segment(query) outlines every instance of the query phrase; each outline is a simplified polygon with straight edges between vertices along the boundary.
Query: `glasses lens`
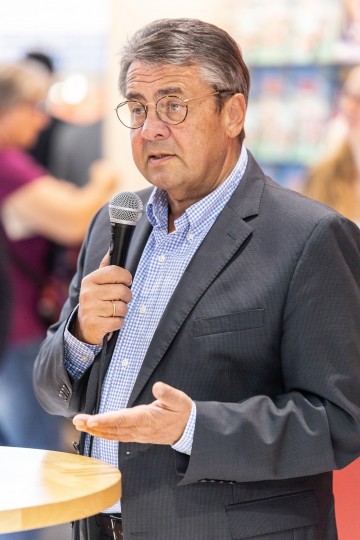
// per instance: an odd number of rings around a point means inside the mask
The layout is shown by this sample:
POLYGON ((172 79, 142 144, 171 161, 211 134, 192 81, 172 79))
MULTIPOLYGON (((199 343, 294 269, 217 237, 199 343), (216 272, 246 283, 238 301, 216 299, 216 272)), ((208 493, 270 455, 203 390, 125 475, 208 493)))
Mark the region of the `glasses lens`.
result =
POLYGON ((144 124, 146 116, 146 112, 144 106, 140 102, 134 101, 128 101, 121 104, 117 107, 116 111, 118 118, 123 125, 129 128, 135 129, 140 127, 144 124))
POLYGON ((185 102, 180 98, 175 96, 165 96, 159 99, 156 106, 158 115, 161 120, 165 123, 174 125, 183 122, 186 117, 187 113, 187 106, 185 102))

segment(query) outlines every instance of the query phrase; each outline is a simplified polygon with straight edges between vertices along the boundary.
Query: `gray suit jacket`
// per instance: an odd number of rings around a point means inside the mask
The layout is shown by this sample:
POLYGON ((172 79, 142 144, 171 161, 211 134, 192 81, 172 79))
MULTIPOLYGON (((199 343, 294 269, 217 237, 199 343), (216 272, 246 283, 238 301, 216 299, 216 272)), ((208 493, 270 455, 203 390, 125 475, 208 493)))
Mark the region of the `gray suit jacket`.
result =
MULTIPOLYGON (((360 454, 360 232, 354 224, 330 209, 278 185, 267 178, 250 155, 244 177, 188 266, 166 309, 150 345, 131 395, 129 407, 154 400, 150 389, 158 379, 184 391, 196 401, 197 419, 191 457, 178 453, 167 446, 119 443, 119 465, 123 479, 122 513, 126 538, 144 537, 148 540, 229 540, 250 538, 276 540, 335 540, 336 536, 331 470, 346 466, 360 454)), ((93 220, 80 255, 79 265, 61 321, 50 329, 35 365, 34 382, 38 400, 49 412, 70 417, 82 410, 93 411, 98 362, 77 383, 71 381, 63 366, 63 333, 67 318, 77 303, 81 277, 97 268, 108 247, 110 230, 107 208, 103 208, 93 220)), ((144 216, 135 231, 126 266, 134 272, 151 229, 144 216)))

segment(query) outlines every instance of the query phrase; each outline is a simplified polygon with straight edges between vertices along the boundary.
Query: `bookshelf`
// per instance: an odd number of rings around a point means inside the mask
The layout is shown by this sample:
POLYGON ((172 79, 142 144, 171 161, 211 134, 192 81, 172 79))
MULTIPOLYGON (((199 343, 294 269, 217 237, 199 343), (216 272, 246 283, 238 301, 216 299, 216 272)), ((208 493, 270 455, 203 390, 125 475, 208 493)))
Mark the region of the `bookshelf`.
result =
POLYGON ((246 143, 268 174, 278 181, 295 189, 300 188, 308 166, 319 158, 327 145, 328 127, 337 114, 338 97, 344 75, 351 66, 360 62, 360 3, 346 0, 276 0, 270 2, 264 0, 227 0, 223 18, 226 22, 226 27, 239 43, 251 73, 252 83, 246 125, 246 143))

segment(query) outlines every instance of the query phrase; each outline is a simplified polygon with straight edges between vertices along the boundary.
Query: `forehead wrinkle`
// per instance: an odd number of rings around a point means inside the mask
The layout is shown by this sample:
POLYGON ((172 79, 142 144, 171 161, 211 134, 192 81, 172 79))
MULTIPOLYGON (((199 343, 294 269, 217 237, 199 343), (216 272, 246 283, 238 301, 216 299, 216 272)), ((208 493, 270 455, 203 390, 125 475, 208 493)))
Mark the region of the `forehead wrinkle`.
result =
POLYGON ((172 94, 176 94, 182 97, 188 92, 193 85, 194 81, 201 82, 200 68, 194 65, 190 66, 180 66, 169 64, 148 64, 142 61, 135 60, 130 66, 127 75, 125 94, 126 99, 130 99, 146 101, 145 94, 149 96, 148 89, 154 100, 166 95, 172 94))
MULTIPOLYGON (((168 95, 176 95, 183 94, 183 91, 181 87, 177 86, 170 86, 172 87, 168 87, 161 89, 157 90, 155 93, 155 99, 158 98, 168 95)), ((127 99, 130 100, 140 101, 145 100, 145 97, 139 92, 128 92, 126 96, 127 99)))

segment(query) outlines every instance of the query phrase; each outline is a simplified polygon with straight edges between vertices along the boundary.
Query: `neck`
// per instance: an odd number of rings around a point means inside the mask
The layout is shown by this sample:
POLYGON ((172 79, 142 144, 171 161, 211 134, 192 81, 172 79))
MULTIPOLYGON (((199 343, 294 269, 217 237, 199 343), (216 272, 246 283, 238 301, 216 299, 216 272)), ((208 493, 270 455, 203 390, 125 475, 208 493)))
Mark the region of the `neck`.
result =
POLYGON ((183 201, 171 200, 169 196, 168 197, 169 210, 168 215, 168 231, 169 233, 175 230, 175 224, 174 226, 175 221, 183 215, 188 208, 200 200, 203 197, 192 199, 194 200, 187 199, 183 201))
POLYGON ((168 231, 172 232, 175 228, 174 222, 191 206, 199 201, 217 189, 228 177, 236 165, 240 154, 241 148, 234 146, 235 150, 229 154, 229 157, 223 167, 212 181, 213 182, 208 183, 206 190, 202 191, 196 189, 189 193, 179 192, 176 193, 167 191, 169 209, 168 226, 168 231))

